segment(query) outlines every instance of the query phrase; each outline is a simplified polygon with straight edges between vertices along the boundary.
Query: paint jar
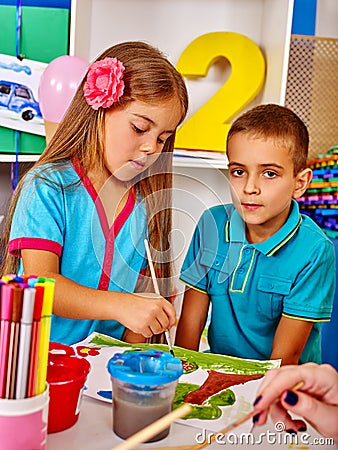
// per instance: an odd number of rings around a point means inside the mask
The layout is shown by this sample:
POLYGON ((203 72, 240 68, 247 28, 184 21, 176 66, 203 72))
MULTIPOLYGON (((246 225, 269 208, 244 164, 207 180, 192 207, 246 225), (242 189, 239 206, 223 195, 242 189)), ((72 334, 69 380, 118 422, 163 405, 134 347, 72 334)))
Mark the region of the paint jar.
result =
POLYGON ((50 394, 50 398, 48 422, 48 433, 58 432, 69 428, 75 424, 79 417, 81 401, 83 391, 87 377, 90 371, 90 364, 86 359, 76 356, 73 348, 68 346, 51 342, 49 353, 47 373, 47 381, 49 385, 50 394))
MULTIPOLYGON (((154 350, 144 351, 129 351, 115 354, 109 361, 107 367, 112 379, 112 395, 113 431, 120 437, 125 439, 162 417, 171 412, 178 378, 182 375, 183 371, 180 359, 174 358, 171 354, 154 350)), ((147 442, 153 442, 164 438, 169 434, 170 426, 156 435, 147 442)))
POLYGON ((47 428, 49 397, 49 391, 48 386, 42 394, 35 396, 22 399, 0 399, 0 448, 7 450, 29 449, 42 450, 46 449, 47 428))

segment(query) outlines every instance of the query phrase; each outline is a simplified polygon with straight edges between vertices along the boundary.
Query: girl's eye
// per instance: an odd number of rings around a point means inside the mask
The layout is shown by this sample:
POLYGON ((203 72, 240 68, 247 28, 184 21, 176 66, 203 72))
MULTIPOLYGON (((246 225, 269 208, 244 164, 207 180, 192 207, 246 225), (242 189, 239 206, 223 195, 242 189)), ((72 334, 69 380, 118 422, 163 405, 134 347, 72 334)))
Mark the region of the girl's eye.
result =
POLYGON ((159 138, 158 137, 157 141, 160 145, 164 145, 166 140, 159 138))
POLYGON ((264 174, 265 177, 270 178, 275 178, 277 176, 276 172, 272 171, 266 171, 264 174))
POLYGON ((146 130, 141 129, 135 125, 133 125, 133 128, 135 132, 141 134, 146 132, 146 130))
POLYGON ((238 177, 243 176, 244 172, 244 170, 242 169, 235 169, 231 171, 231 174, 236 177, 238 177))

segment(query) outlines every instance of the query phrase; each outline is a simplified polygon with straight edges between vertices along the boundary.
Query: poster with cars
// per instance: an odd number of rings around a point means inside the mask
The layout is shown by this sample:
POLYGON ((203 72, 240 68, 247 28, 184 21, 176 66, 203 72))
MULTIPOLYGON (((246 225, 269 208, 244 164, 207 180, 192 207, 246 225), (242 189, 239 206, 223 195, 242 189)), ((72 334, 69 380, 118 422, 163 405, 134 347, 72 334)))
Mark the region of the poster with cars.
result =
POLYGON ((39 105, 38 92, 40 78, 47 65, 44 63, 26 59, 20 60, 13 56, 0 54, 0 126, 44 136, 45 134, 44 122, 39 105))

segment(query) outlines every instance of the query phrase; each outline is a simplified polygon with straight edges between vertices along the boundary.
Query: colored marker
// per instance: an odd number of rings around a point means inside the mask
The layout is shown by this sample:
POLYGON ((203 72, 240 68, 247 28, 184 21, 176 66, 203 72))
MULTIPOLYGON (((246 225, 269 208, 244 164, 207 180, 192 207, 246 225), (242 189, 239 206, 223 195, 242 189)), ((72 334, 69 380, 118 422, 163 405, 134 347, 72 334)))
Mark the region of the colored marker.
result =
POLYGON ((5 281, 7 284, 10 280, 11 281, 17 276, 14 274, 8 274, 3 276, 2 276, 1 280, 5 281))
POLYGON ((27 280, 27 284, 28 283, 30 287, 34 287, 37 282, 38 278, 37 276, 31 275, 33 276, 29 276, 27 280))
POLYGON ((35 286, 35 298, 33 314, 33 318, 31 335, 30 356, 29 366, 28 387, 28 397, 36 396, 37 375, 38 353, 39 347, 40 329, 40 325, 42 309, 44 294, 44 286, 35 286))
POLYGON ((16 275, 13 279, 12 279, 7 282, 14 283, 24 283, 24 278, 21 276, 16 275))
POLYGON ((29 363, 33 316, 34 309, 35 293, 36 292, 34 288, 24 288, 22 313, 20 327, 19 351, 18 356, 18 361, 16 383, 15 398, 20 399, 25 398, 27 394, 28 376, 29 363))
POLYGON ((15 388, 16 373, 18 353, 19 341, 20 322, 22 313, 23 291, 23 287, 14 284, 13 291, 13 299, 11 320, 10 337, 9 344, 8 361, 7 374, 6 387, 5 398, 12 399, 14 398, 15 388))
MULTIPOLYGON (((38 361, 37 386, 36 393, 38 395, 43 393, 45 389, 46 385, 48 358, 49 345, 52 309, 54 296, 54 292, 55 284, 54 280, 43 282, 44 292, 43 305, 41 319, 40 340, 39 344, 38 361)), ((38 283, 34 286, 39 286, 40 283, 38 283)))
POLYGON ((10 334, 10 323, 12 312, 13 296, 13 292, 14 286, 5 284, 1 288, 1 308, 0 315, 1 319, 0 354, 0 398, 5 398, 6 387, 7 373, 8 357, 10 334))

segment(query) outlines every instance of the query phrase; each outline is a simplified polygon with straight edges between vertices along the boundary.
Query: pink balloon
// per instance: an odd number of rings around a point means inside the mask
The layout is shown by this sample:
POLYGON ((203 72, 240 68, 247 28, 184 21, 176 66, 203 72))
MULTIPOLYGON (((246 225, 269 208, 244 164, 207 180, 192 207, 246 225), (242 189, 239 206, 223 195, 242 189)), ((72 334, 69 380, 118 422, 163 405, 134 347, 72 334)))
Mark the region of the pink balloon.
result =
POLYGON ((79 57, 75 56, 64 55, 51 61, 44 71, 40 79, 39 87, 38 91, 39 103, 42 115, 45 120, 58 123, 61 121, 71 102, 75 93, 87 70, 89 65, 87 61, 79 57))

